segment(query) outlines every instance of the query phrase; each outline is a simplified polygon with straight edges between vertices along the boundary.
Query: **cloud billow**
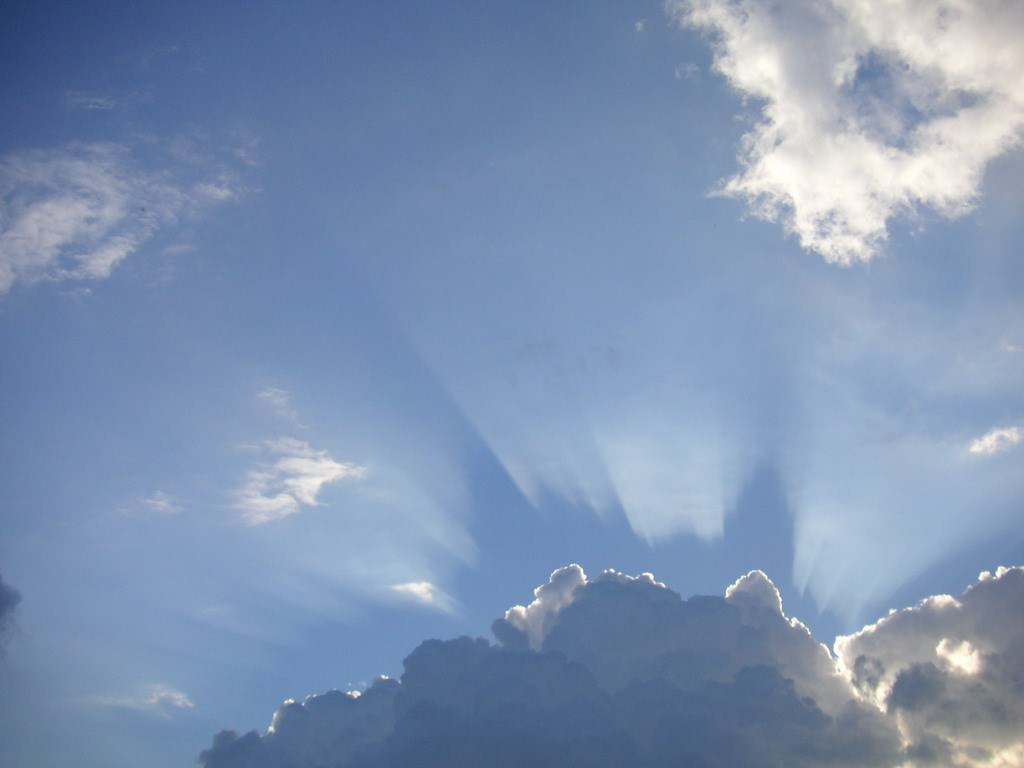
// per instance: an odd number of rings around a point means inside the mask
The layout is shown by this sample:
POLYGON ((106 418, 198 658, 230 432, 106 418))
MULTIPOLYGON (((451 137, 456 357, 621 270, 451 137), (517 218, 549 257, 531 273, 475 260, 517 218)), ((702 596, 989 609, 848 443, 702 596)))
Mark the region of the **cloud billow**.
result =
POLYGON ((380 679, 361 695, 332 692, 281 706, 265 734, 221 732, 199 759, 204 768, 390 768, 394 766, 715 766, 956 766, 990 768, 1019 764, 1024 698, 1019 683, 1024 665, 1024 625, 1019 617, 1024 587, 1024 569, 1009 568, 986 574, 960 598, 934 597, 837 641, 834 656, 797 620, 786 616, 776 587, 758 570, 739 578, 723 596, 683 598, 648 574, 633 577, 609 570, 591 580, 578 565, 558 569, 527 606, 514 606, 493 624, 497 643, 467 637, 423 642, 406 660, 402 680, 380 679))

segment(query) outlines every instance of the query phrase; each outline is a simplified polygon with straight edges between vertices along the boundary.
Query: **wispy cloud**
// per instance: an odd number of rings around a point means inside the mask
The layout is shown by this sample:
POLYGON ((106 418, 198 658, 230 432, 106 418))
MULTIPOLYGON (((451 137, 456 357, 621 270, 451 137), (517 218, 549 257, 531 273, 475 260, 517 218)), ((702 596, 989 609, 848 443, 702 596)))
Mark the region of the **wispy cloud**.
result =
POLYGON ((94 111, 109 111, 138 104, 148 101, 150 97, 145 93, 135 92, 119 93, 102 91, 70 90, 65 93, 64 99, 66 107, 71 110, 94 111))
POLYGON ((982 2, 974 3, 944 2, 812 0, 780 4, 763 0, 669 0, 668 10, 680 23, 713 35, 716 68, 736 90, 760 103, 759 121, 744 138, 739 158, 744 170, 723 185, 721 193, 745 200, 756 217, 782 222, 804 248, 821 254, 827 261, 846 264, 873 259, 886 239, 888 220, 923 205, 951 218, 970 209, 975 202, 986 163, 1020 143, 1024 124, 1024 48, 1018 42, 1024 11, 1020 3, 982 2))
POLYGON ((284 389, 274 386, 268 386, 258 392, 256 396, 259 401, 268 407, 279 416, 292 422, 297 422, 298 417, 292 401, 292 396, 290 392, 284 389))
POLYGON ((148 510, 161 515, 173 515, 181 512, 182 508, 176 499, 172 496, 160 490, 156 490, 152 495, 145 497, 139 499, 139 503, 148 510))
POLYGON ((134 692, 97 696, 90 700, 97 705, 152 713, 168 719, 175 712, 195 709, 195 704, 187 694, 171 686, 160 683, 147 685, 134 692))
POLYGON ((968 447, 969 453, 976 455, 989 456, 1001 453, 1012 448, 1020 443, 1024 435, 1020 427, 1014 426, 995 428, 971 441, 968 447))
POLYGON ((108 277, 116 267, 163 228, 237 195, 240 186, 227 171, 185 182, 166 171, 149 171, 136 164, 128 148, 113 144, 70 144, 53 149, 15 152, 0 159, 0 295, 8 291, 15 282, 31 283, 41 280, 96 280, 108 277))
POLYGON ((400 597, 446 613, 452 613, 454 609, 454 601, 448 594, 429 581, 415 581, 405 583, 395 584, 390 587, 391 591, 400 597))
POLYGON ((345 479, 358 479, 364 477, 367 471, 365 467, 336 461, 326 451, 314 449, 306 442, 291 438, 280 438, 264 442, 262 448, 271 458, 249 472, 243 485, 237 492, 236 508, 240 510, 246 522, 251 525, 259 525, 285 518, 298 512, 302 506, 318 506, 318 496, 324 486, 345 479))

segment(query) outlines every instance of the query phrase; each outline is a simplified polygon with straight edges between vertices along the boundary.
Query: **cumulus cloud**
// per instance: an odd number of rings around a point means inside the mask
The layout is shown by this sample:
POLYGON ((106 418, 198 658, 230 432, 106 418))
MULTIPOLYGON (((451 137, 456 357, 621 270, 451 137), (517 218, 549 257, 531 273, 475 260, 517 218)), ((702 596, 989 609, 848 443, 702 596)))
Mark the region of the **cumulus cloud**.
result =
POLYGON ((434 608, 443 612, 450 613, 454 611, 454 602, 452 598, 437 586, 428 581, 415 581, 391 585, 389 588, 392 593, 403 599, 410 600, 427 607, 434 608))
POLYGON ((324 486, 341 480, 363 478, 367 471, 365 467, 336 461, 325 451, 312 448, 307 442, 292 438, 281 438, 264 442, 262 448, 270 458, 248 473, 242 486, 236 493, 236 507, 249 525, 258 525, 281 519, 297 513, 302 506, 318 506, 318 496, 324 486))
POLYGON ((636 577, 609 570, 590 580, 579 565, 557 569, 528 605, 514 607, 493 625, 498 644, 471 638, 424 642, 405 660, 402 680, 378 682, 361 697, 336 692, 282 705, 265 733, 221 732, 199 760, 207 768, 251 768, 487 765, 677 766, 684 765, 888 766, 904 761, 897 730, 878 707, 864 701, 824 647, 817 643, 800 623, 785 616, 778 592, 764 573, 753 571, 732 584, 726 597, 697 597, 686 600, 647 573, 636 577))
POLYGON ((888 713, 923 764, 967 766, 1020 766, 1024 745, 1024 568, 1016 567, 987 572, 958 599, 947 595, 930 597, 915 606, 895 612, 852 635, 837 638, 835 648, 839 664, 863 696, 888 713))
POLYGON ((969 453, 982 456, 989 456, 1001 453, 1019 444, 1024 435, 1018 426, 995 428, 971 441, 968 447, 969 453))
POLYGON ((755 126, 744 136, 739 158, 743 171, 723 184, 721 193, 744 200, 756 216, 781 223, 806 248, 837 264, 870 261, 886 240, 888 220, 924 207, 953 218, 975 205, 986 164, 1020 143, 1024 128, 1024 49, 1019 42, 1024 26, 1024 5, 1006 0, 983 0, 967 3, 956 0, 805 0, 783 3, 755 0, 668 0, 667 11, 683 25, 708 33, 714 42, 714 67, 743 95, 756 101, 761 109, 755 126))
POLYGON ((150 240, 158 231, 208 207, 234 197, 240 189, 227 172, 186 182, 168 173, 147 170, 137 165, 127 147, 111 144, 71 144, 52 149, 15 152, 0 158, 0 294, 6 293, 17 282, 31 283, 42 280, 95 280, 107 278, 120 263, 150 240))
POLYGON ((695 597, 685 600, 648 573, 633 577, 610 569, 590 580, 578 564, 557 569, 526 606, 515 606, 493 625, 498 644, 472 638, 424 641, 405 661, 401 681, 380 679, 363 696, 333 692, 281 705, 265 733, 221 732, 199 759, 204 768, 380 768, 395 766, 505 765, 670 766, 868 766, 999 768, 1021 765, 1024 740, 1024 568, 1002 568, 986 574, 960 598, 936 596, 887 617, 853 635, 837 638, 834 656, 798 620, 786 616, 778 590, 762 571, 751 571, 729 586, 724 597, 695 597))

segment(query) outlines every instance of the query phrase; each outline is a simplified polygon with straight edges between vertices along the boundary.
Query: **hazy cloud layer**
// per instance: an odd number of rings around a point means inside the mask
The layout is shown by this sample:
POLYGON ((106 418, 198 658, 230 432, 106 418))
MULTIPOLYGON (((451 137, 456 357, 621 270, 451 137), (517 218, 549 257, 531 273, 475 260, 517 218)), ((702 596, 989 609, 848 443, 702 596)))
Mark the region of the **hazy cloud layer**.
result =
POLYGON ((236 506, 249 525, 259 525, 287 517, 298 512, 301 506, 317 506, 318 496, 324 486, 343 479, 357 479, 366 476, 366 468, 336 461, 325 451, 312 448, 307 442, 292 438, 281 438, 264 442, 262 447, 270 458, 248 473, 242 486, 237 492, 236 506))
POLYGON ((187 694, 172 686, 157 683, 144 686, 134 692, 100 696, 94 698, 93 703, 102 706, 135 710, 149 713, 165 718, 169 718, 177 711, 191 710, 195 708, 195 704, 187 694))
POLYGON ((211 205, 233 198, 238 192, 238 185, 228 173, 208 175, 186 181, 166 171, 153 171, 141 168, 127 148, 116 144, 75 144, 50 149, 15 152, 0 158, 0 294, 6 293, 17 280, 29 283, 41 280, 93 280, 109 277, 116 266, 164 228, 211 205))
POLYGON ((872 259, 887 238, 887 221, 925 207, 952 218, 974 206, 987 162, 1020 143, 1024 125, 1024 50, 1019 43, 1024 27, 1024 5, 1010 1, 831 0, 775 3, 764 0, 669 0, 666 8, 682 24, 709 33, 714 44, 714 66, 734 88, 760 105, 759 120, 745 136, 739 156, 743 171, 723 184, 722 193, 745 200, 755 216, 782 223, 805 247, 840 265, 872 259))

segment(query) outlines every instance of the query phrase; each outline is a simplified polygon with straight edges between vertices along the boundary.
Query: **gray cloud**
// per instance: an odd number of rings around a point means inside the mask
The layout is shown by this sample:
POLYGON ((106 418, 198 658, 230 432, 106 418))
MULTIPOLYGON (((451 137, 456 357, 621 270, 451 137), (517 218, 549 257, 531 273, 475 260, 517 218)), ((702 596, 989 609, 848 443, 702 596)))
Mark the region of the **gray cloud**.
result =
POLYGON ((987 572, 960 598, 934 596, 836 641, 836 657, 814 639, 802 623, 786 616, 777 589, 762 571, 749 572, 729 587, 724 597, 682 597, 647 574, 635 577, 609 570, 591 581, 577 564, 556 570, 529 605, 513 607, 493 625, 498 644, 470 638, 425 641, 405 660, 402 681, 380 679, 361 696, 334 692, 282 705, 265 734, 222 732, 199 758, 203 768, 364 768, 468 766, 731 766, 869 766, 1003 768, 1020 765, 1024 746, 1024 567, 987 572))
POLYGON ((286 766, 372 768, 388 766, 515 765, 661 766, 694 765, 887 766, 903 761, 897 730, 879 709, 862 701, 829 654, 800 623, 785 616, 776 588, 761 571, 749 573, 730 587, 726 597, 697 597, 685 600, 647 574, 635 577, 608 570, 592 581, 575 565, 557 570, 527 606, 514 607, 493 625, 498 644, 467 638, 422 643, 406 660, 402 681, 378 682, 361 697, 332 692, 330 708, 314 696, 302 704, 286 702, 265 734, 221 732, 199 759, 204 768, 282 768, 286 766))
POLYGON ((13 612, 21 600, 21 594, 4 582, 2 576, 0 576, 0 644, 2 644, 9 626, 13 612))

